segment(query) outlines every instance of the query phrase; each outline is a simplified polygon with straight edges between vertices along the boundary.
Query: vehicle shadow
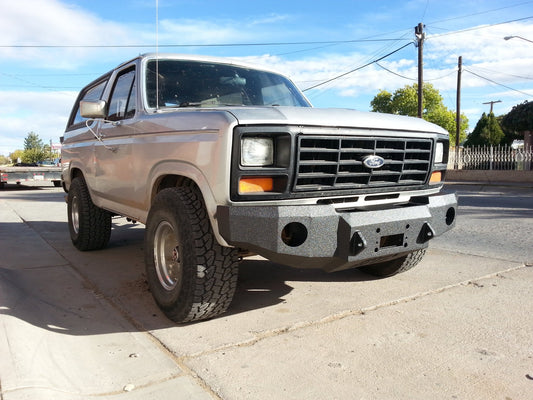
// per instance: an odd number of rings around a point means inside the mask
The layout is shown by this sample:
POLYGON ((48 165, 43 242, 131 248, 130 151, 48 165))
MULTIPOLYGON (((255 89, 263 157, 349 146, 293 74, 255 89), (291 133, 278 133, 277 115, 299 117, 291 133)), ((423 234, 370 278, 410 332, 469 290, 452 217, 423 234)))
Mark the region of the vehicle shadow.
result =
POLYGON ((229 314, 235 314, 272 306, 285 302, 284 297, 294 289, 291 285, 296 282, 320 282, 327 285, 328 283, 369 281, 378 279, 374 277, 354 269, 330 273, 320 270, 295 268, 275 263, 268 260, 259 259, 244 260, 240 266, 238 283, 234 299, 228 311, 229 314))
POLYGON ((24 182, 19 184, 8 183, 4 183, 2 188, 0 190, 4 192, 23 191, 41 191, 50 190, 55 188, 59 191, 63 192, 63 189, 61 187, 57 187, 50 182, 45 183, 45 184, 37 182, 24 182))
MULTIPOLYGON (((142 226, 114 222, 113 234, 107 249, 81 253, 70 244, 66 222, 36 221, 26 221, 26 224, 0 224, 0 235, 5 237, 22 228, 26 232, 18 237, 31 244, 20 244, 28 253, 14 262, 0 261, 0 315, 8 315, 49 331, 70 335, 95 335, 115 332, 145 330, 158 330, 178 326, 166 318, 156 305, 150 293, 145 276, 143 246, 144 230, 142 226), (31 262, 39 259, 39 254, 44 255, 40 262, 31 262), (21 228, 12 225, 26 225, 21 228)), ((291 268, 264 260, 245 260, 240 265, 237 289, 232 303, 225 316, 237 315, 277 305, 294 289, 293 282, 349 282, 370 280, 374 278, 357 271, 346 271, 331 273, 315 270, 291 268)), ((5 242, 0 247, 2 251, 7 251, 5 242)))
POLYGON ((65 202, 65 193, 62 188, 46 187, 39 186, 19 185, 9 184, 0 189, 0 198, 7 200, 21 200, 28 201, 51 202, 65 202))

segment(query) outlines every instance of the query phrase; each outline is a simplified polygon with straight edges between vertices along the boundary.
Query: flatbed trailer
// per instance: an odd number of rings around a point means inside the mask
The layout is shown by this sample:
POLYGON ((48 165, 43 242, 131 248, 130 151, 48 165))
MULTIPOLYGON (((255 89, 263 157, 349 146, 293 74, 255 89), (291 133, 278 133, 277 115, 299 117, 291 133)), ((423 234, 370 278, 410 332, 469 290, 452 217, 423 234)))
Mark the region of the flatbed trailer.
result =
POLYGON ((61 187, 61 167, 57 166, 34 166, 30 167, 24 166, 10 166, 8 167, 0 167, 0 189, 4 187, 7 184, 22 184, 26 182, 35 182, 39 183, 50 182, 57 187, 61 187))

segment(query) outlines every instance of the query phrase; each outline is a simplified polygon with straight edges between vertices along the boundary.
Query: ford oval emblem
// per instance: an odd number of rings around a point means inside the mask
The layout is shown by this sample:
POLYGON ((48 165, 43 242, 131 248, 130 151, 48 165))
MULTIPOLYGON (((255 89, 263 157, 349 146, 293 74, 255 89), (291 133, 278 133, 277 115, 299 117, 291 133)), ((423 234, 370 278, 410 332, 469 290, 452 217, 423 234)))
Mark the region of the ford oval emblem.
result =
POLYGON ((381 157, 376 155, 369 155, 364 158, 362 162, 367 168, 374 169, 380 168, 385 164, 385 160, 381 157))

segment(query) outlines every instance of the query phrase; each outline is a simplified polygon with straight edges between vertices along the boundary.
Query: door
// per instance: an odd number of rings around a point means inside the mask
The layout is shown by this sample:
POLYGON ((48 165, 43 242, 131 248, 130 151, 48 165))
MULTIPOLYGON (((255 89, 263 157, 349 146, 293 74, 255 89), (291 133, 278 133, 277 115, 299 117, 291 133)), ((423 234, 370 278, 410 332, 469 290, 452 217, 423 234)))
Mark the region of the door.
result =
POLYGON ((135 176, 132 172, 135 161, 132 157, 132 146, 137 134, 136 126, 137 122, 136 114, 137 108, 137 82, 135 66, 129 66, 118 72, 111 92, 109 97, 107 115, 104 121, 100 121, 99 133, 102 140, 96 144, 95 153, 95 182, 95 187, 100 197, 106 200, 106 208, 116 209, 110 202, 132 206, 136 203, 133 193, 135 176))

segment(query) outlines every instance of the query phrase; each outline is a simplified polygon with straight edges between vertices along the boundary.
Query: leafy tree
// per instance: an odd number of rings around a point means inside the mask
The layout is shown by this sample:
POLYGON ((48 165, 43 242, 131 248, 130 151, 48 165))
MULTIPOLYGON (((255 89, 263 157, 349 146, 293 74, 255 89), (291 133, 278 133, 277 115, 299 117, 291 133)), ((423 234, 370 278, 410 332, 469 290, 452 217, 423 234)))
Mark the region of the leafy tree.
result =
POLYGON ((489 115, 483 113, 474 130, 468 137, 464 146, 496 145, 499 144, 505 136, 496 118, 493 113, 489 113, 489 115))
POLYGON ((524 101, 526 102, 514 106, 510 112, 500 118, 501 126, 505 134, 505 138, 504 140, 506 144, 511 144, 514 139, 523 139, 523 135, 524 131, 533 131, 533 102, 524 101))
POLYGON ((44 145, 43 142, 38 135, 34 132, 29 132, 24 140, 24 151, 21 157, 22 162, 27 163, 34 163, 42 161, 49 157, 50 151, 48 145, 44 145))
POLYGON ((23 163, 36 163, 45 160, 47 156, 46 152, 43 149, 33 148, 24 151, 22 156, 21 158, 23 163))
POLYGON ((42 150, 44 145, 42 141, 37 134, 32 131, 28 133, 26 138, 24 140, 24 150, 26 150, 37 149, 42 150))
POLYGON ((377 112, 392 114, 394 114, 394 110, 392 104, 392 94, 389 92, 384 90, 380 90, 376 96, 372 99, 371 103, 372 111, 377 112))
POLYGON ((504 115, 503 115, 496 117, 504 134, 504 136, 501 141, 500 144, 505 145, 511 145, 514 141, 515 140, 523 140, 524 138, 523 131, 518 131, 513 129, 506 125, 504 125, 504 120, 507 115, 508 114, 504 115))
MULTIPOLYGON (((377 112, 411 116, 415 117, 418 113, 418 85, 414 84, 398 89, 392 94, 382 89, 371 101, 372 111, 377 112)), ((431 84, 425 84, 423 88, 423 119, 436 124, 442 127, 448 131, 450 135, 450 143, 455 143, 456 130, 455 113, 444 106, 443 99, 438 90, 434 88, 431 84)), ((463 114, 461 114, 461 128, 460 137, 461 141, 465 139, 468 128, 468 118, 463 114)))
POLYGON ((8 158, 3 155, 0 155, 0 165, 4 165, 8 164, 8 158))
POLYGON ((16 150, 9 155, 13 163, 16 163, 19 158, 22 160, 22 159, 24 152, 23 150, 16 150))

